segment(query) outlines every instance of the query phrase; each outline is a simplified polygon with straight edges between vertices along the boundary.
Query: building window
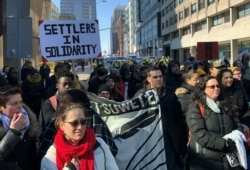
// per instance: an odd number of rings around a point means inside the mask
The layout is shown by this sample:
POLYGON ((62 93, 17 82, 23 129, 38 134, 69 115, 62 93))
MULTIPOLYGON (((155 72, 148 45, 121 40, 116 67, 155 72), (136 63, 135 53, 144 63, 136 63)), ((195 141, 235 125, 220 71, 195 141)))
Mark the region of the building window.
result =
POLYGON ((230 22, 230 12, 228 11, 224 13, 224 23, 230 22))
POLYGON ((171 12, 174 8, 174 3, 173 1, 170 5, 170 10, 171 12))
POLYGON ((178 38, 179 37, 179 33, 180 32, 176 31, 172 33, 172 39, 178 38))
POLYGON ((165 10, 162 10, 161 12, 162 14, 162 18, 165 14, 165 10))
POLYGON ((168 5, 165 10, 166 10, 166 14, 168 14, 170 9, 170 6, 168 5))
POLYGON ((179 20, 182 20, 183 18, 183 11, 180 11, 179 14, 179 20))
POLYGON ((200 11, 202 9, 205 8, 205 4, 204 0, 199 0, 199 2, 198 7, 200 11))
POLYGON ((222 14, 218 15, 214 17, 213 18, 213 26, 219 25, 230 21, 230 15, 229 11, 227 12, 226 12, 222 14))
POLYGON ((196 33, 198 31, 205 30, 207 27, 207 23, 205 19, 204 21, 202 21, 196 24, 195 27, 195 28, 196 33))
POLYGON ((208 0, 207 2, 208 6, 214 3, 216 1, 214 0, 208 0))
POLYGON ((188 7, 186 8, 185 9, 185 18, 189 16, 189 7, 188 7))
POLYGON ((162 29, 164 29, 164 23, 162 23, 162 29))
POLYGON ((213 26, 219 25, 222 24, 222 17, 224 16, 220 15, 216 15, 218 16, 213 17, 213 26))
POLYGON ((189 26, 185 28, 183 28, 183 35, 186 35, 191 33, 190 30, 190 26, 189 26))
POLYGON ((240 18, 245 17, 250 15, 250 3, 243 5, 237 8, 238 14, 238 18, 240 18))
POLYGON ((174 17, 174 23, 177 23, 178 19, 177 21, 177 14, 175 14, 174 17))
POLYGON ((196 11, 196 3, 192 4, 191 5, 191 14, 194 14, 196 11))
POLYGON ((183 1, 184 0, 179 0, 179 3, 180 5, 183 1))
POLYGON ((173 25, 173 17, 170 17, 170 25, 173 25))
POLYGON ((169 22, 170 21, 166 20, 166 29, 169 25, 169 22))
POLYGON ((170 34, 168 34, 163 37, 163 41, 169 41, 170 39, 170 34))
POLYGON ((178 0, 174 0, 174 9, 177 5, 178 7, 178 0))

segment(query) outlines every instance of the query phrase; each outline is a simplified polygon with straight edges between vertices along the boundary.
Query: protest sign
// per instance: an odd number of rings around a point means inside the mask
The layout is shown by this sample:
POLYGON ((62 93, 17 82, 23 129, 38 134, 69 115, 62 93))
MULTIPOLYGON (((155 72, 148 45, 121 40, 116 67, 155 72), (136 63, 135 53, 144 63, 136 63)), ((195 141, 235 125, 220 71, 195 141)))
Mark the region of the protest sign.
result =
POLYGON ((166 169, 167 167, 166 162, 163 132, 162 125, 161 113, 159 97, 154 90, 148 90, 137 97, 123 102, 116 102, 102 98, 97 97, 95 94, 87 92, 87 94, 91 102, 91 106, 102 118, 108 126, 113 136, 115 142, 118 148, 118 152, 115 158, 120 169, 126 170, 147 169, 166 169))
POLYGON ((93 58, 98 57, 101 53, 99 27, 97 20, 44 20, 39 22, 40 49, 42 57, 46 61, 55 61, 76 59, 89 58, 93 58))

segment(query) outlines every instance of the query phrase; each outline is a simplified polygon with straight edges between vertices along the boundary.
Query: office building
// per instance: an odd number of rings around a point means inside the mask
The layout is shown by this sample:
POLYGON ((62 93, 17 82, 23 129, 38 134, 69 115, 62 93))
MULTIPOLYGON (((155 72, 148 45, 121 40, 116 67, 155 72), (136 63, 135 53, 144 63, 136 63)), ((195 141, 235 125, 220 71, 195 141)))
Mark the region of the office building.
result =
POLYGON ((219 58, 225 57, 232 62, 236 59, 239 53, 246 50, 250 51, 250 32, 246 29, 250 23, 250 0, 175 0, 161 0, 161 31, 163 47, 163 55, 178 59, 183 63, 190 55, 196 57, 197 55, 197 42, 218 42, 219 46, 219 58))
POLYGON ((63 17, 67 16, 71 16, 74 19, 95 19, 97 18, 96 9, 96 0, 61 0, 60 7, 61 14, 59 14, 63 17))
MULTIPOLYGON (((119 18, 125 13, 125 10, 126 6, 116 6, 113 12, 111 20, 111 29, 112 27, 110 35, 111 41, 110 40, 111 44, 111 54, 120 54, 120 48, 118 38, 118 34, 119 30, 123 30, 121 29, 116 29, 120 26, 117 26, 120 25, 121 27, 121 22, 120 20, 119 25, 118 22, 119 18)), ((124 16, 123 17, 124 19, 124 16)))

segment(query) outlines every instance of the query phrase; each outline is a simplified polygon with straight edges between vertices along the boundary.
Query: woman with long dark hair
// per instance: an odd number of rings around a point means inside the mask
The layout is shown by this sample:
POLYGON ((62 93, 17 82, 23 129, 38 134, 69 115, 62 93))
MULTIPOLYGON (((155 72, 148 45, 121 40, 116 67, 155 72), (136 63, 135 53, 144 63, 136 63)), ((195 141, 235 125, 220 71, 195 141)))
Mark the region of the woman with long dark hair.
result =
POLYGON ((187 113, 187 123, 191 134, 188 148, 188 162, 191 170, 209 170, 214 169, 219 170, 242 169, 242 167, 236 167, 232 168, 229 164, 225 154, 230 153, 235 152, 236 148, 235 142, 230 139, 226 139, 222 138, 226 135, 229 134, 234 130, 242 131, 242 127, 237 116, 234 109, 229 101, 222 98, 221 93, 219 81, 215 77, 211 76, 206 76, 199 81, 198 85, 197 83, 196 89, 191 98, 187 113))

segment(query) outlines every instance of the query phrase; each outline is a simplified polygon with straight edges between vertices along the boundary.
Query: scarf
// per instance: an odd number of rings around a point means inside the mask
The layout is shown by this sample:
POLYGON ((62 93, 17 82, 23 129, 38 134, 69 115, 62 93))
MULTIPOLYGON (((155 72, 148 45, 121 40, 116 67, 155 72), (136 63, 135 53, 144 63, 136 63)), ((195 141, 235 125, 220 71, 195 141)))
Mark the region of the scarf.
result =
MULTIPOLYGON (((26 122, 23 127, 19 132, 21 133, 20 137, 22 140, 25 133, 29 128, 30 124, 30 120, 29 119, 28 114, 24 108, 21 108, 21 111, 20 111, 25 117, 27 121, 26 122)), ((9 126, 12 119, 13 118, 11 118, 7 116, 3 113, 1 113, 0 116, 1 119, 3 124, 4 132, 5 130, 6 134, 9 129, 9 126)))
POLYGON ((220 113, 221 112, 220 109, 218 105, 219 103, 215 101, 214 100, 209 98, 210 97, 206 97, 206 102, 209 108, 216 113, 220 113))
POLYGON ((80 170, 94 170, 94 146, 96 142, 96 140, 94 132, 90 127, 86 127, 86 130, 84 136, 82 140, 78 146, 72 146, 67 143, 64 137, 64 133, 60 128, 57 132, 55 137, 54 142, 56 149, 56 163, 59 170, 62 170, 65 164, 70 162, 72 158, 77 157, 80 161, 80 170))

